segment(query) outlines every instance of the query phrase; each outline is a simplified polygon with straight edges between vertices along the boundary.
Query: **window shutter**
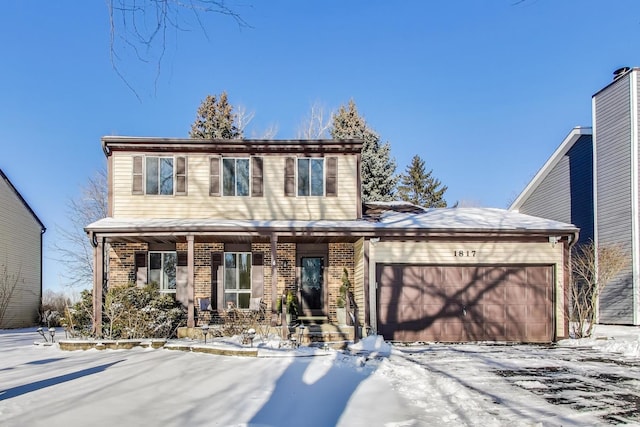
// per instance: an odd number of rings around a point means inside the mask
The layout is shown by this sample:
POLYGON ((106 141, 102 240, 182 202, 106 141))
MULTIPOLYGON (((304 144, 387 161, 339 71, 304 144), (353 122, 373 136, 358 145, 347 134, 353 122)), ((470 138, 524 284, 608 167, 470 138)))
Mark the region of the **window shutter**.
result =
POLYGON ((184 306, 188 306, 188 277, 187 256, 187 252, 183 251, 179 251, 177 254, 176 279, 176 300, 181 302, 184 306))
POLYGON ((326 159, 326 196, 336 197, 338 192, 337 182, 338 157, 330 157, 326 159))
POLYGON ((252 263, 251 274, 252 288, 251 293, 253 298, 264 298, 264 269, 263 265, 264 255, 262 252, 252 252, 252 263))
POLYGON ((295 174, 296 158, 292 157, 287 157, 285 160, 285 186, 284 190, 285 192, 285 196, 294 197, 296 193, 295 188, 296 188, 295 183, 295 174))
POLYGON ((252 197, 263 197, 263 159, 260 157, 252 157, 252 182, 251 193, 252 197))
POLYGON ((220 196, 220 158, 216 156, 210 158, 210 193, 209 191, 210 196, 220 196))
POLYGON ((224 309, 223 304, 223 299, 223 252, 211 252, 211 306, 215 309, 220 310, 224 309))
POLYGON ((184 156, 176 157, 176 195, 187 195, 187 158, 184 156))
POLYGON ((132 194, 143 194, 143 156, 133 156, 133 163, 132 186, 132 194))
POLYGON ((137 252, 134 254, 135 272, 135 282, 137 286, 141 287, 147 285, 147 252, 137 252))

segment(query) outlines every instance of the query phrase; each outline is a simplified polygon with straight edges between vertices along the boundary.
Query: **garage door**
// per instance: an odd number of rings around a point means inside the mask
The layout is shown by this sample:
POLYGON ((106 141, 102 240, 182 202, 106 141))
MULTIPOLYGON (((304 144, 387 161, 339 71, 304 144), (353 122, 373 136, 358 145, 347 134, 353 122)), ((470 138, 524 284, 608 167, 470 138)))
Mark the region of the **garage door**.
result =
POLYGON ((441 266, 376 264, 378 291, 378 330, 387 340, 404 341, 429 341, 452 342, 485 341, 534 342, 551 342, 553 338, 553 266, 441 266))

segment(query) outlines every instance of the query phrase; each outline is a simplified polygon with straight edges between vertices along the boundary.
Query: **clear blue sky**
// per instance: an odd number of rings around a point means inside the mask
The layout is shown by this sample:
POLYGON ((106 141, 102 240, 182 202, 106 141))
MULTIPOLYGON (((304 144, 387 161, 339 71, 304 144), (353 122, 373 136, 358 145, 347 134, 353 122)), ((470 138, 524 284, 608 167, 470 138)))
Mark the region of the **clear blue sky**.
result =
POLYGON ((256 114, 246 134, 259 133, 272 124, 278 125, 277 138, 293 138, 313 102, 320 102, 331 111, 353 98, 369 125, 389 142, 401 173, 415 153, 421 156, 437 178, 448 186, 447 201, 461 200, 488 207, 506 208, 575 125, 591 125, 591 96, 610 81, 614 70, 622 66, 640 66, 640 2, 636 0, 551 0, 349 1, 228 0, 252 28, 240 28, 232 19, 216 14, 202 16, 208 39, 194 23, 183 25, 187 31, 169 32, 167 48, 156 84, 155 62, 144 64, 127 50, 120 50, 119 67, 140 96, 139 100, 112 69, 109 57, 109 20, 105 1, 47 1, 5 0, 0 3, 0 166, 47 227, 45 237, 44 288, 56 288, 60 285, 51 246, 59 237, 57 229, 67 226, 65 204, 105 161, 100 145, 102 135, 186 137, 198 106, 205 95, 227 91, 233 105, 243 105, 256 114))

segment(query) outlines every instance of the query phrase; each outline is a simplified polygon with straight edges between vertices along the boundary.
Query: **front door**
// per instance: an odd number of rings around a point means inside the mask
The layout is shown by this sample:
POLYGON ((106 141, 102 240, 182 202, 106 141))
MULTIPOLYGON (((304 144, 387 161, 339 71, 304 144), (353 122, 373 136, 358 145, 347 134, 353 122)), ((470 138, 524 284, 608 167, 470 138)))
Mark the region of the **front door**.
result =
POLYGON ((319 316, 324 315, 324 257, 312 256, 301 258, 301 274, 300 279, 301 307, 303 315, 319 316))

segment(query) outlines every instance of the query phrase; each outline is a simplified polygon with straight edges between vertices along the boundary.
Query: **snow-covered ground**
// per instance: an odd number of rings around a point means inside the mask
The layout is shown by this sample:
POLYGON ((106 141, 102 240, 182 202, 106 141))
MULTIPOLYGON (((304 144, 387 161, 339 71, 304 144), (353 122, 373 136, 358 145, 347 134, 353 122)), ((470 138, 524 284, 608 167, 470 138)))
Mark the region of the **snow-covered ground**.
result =
MULTIPOLYGON (((390 346, 378 337, 369 337, 347 352, 319 349, 277 349, 273 342, 262 343, 258 357, 221 356, 164 349, 62 351, 56 346, 33 345, 34 341, 43 341, 33 330, 0 330, 0 425, 15 426, 186 426, 450 426, 590 426, 640 423, 640 327, 598 326, 594 339, 564 341, 552 346, 478 344, 450 345, 446 344, 390 346)), ((213 346, 234 344, 208 343, 213 346)))

